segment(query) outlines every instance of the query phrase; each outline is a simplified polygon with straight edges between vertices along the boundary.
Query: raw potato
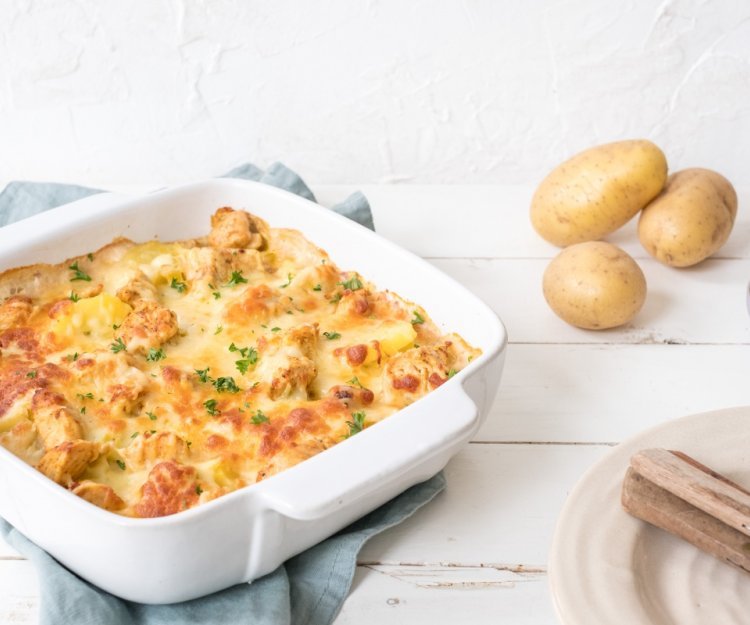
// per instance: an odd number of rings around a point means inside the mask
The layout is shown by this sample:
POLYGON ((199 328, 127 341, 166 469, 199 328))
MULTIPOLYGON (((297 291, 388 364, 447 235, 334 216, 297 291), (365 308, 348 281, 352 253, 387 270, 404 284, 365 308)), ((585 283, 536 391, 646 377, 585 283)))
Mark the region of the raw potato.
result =
POLYGON ((554 312, 567 323, 585 329, 606 329, 621 325, 631 320, 642 307, 646 296, 646 282, 642 270, 627 253, 614 245, 604 242, 585 242, 568 247, 552 260, 544 273, 543 288, 545 298, 554 312))
POLYGON ((597 240, 621 227, 663 190, 667 175, 667 163, 663 152, 654 144, 646 140, 628 140, 595 147, 578 154, 554 169, 542 182, 535 193, 531 206, 531 221, 537 232, 547 241, 561 247, 581 242, 597 240))
POLYGON ((693 168, 680 171, 671 175, 662 194, 642 211, 638 226, 638 232, 641 243, 650 254, 662 263, 675 267, 685 267, 697 264, 717 251, 726 241, 733 227, 738 205, 737 194, 729 181, 718 173, 707 169, 693 168))

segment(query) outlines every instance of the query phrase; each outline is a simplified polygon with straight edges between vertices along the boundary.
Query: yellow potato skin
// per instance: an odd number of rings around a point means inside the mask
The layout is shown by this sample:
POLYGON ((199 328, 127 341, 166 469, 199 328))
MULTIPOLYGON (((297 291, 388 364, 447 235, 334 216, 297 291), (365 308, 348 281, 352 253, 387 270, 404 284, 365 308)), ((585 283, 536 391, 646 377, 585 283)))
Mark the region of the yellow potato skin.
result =
POLYGON ((675 267, 686 267, 694 265, 715 253, 727 240, 734 224, 738 205, 737 195, 731 183, 721 175, 711 170, 699 168, 690 168, 671 174, 661 195, 644 208, 638 223, 638 233, 640 241, 649 254, 664 264, 675 267))
POLYGON ((579 153, 557 167, 543 180, 533 196, 530 210, 532 225, 539 234, 550 243, 562 247, 581 242, 597 240, 620 228, 653 199, 663 189, 667 176, 667 163, 664 153, 649 140, 627 140, 598 146, 579 153))
POLYGON ((623 250, 609 243, 596 241, 576 244, 564 249, 549 264, 543 276, 543 290, 545 298, 555 314, 568 323, 584 329, 601 330, 625 324, 633 318, 641 308, 645 300, 647 289, 645 277, 637 263, 623 250))

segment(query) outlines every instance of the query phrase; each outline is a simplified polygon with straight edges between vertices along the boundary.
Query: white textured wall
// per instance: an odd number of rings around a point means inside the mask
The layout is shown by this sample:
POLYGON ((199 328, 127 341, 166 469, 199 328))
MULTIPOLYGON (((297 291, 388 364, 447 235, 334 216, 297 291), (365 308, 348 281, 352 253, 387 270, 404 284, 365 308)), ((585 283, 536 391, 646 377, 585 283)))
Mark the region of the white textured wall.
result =
POLYGON ((308 2, 220 0, 75 0, 0 0, 0 179, 25 178, 107 183, 173 183, 217 174, 249 158, 262 166, 281 159, 299 170, 308 180, 319 183, 413 182, 424 183, 532 183, 565 156, 590 145, 626 137, 649 137, 664 147, 673 168, 698 164, 719 169, 739 184, 750 166, 750 3, 746 0, 603 1, 599 0, 406 1, 394 0, 308 2))

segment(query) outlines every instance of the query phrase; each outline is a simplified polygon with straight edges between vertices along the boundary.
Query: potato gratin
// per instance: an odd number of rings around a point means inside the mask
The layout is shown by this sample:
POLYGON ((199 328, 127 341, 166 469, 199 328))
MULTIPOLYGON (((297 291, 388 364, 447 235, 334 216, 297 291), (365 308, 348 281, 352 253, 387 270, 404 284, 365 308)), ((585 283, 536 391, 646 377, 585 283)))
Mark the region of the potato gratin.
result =
POLYGON ((388 291, 378 291, 355 272, 341 272, 327 255, 295 230, 270 228, 262 219, 244 212, 222 207, 212 217, 210 234, 204 238, 170 243, 117 240, 98 251, 59 264, 14 268, 0 275, 0 443, 54 481, 95 505, 126 516, 151 517, 173 514, 268 477, 322 451, 386 417, 440 385, 480 353, 457 335, 442 335, 423 310, 388 291))

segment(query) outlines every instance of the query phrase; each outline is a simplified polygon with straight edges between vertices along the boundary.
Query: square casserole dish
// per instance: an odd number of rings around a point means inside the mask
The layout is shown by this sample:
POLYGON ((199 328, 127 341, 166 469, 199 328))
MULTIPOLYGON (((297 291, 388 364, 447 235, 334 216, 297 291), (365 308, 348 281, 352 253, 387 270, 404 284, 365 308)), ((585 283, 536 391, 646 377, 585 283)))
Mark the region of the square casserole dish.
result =
POLYGON ((296 228, 327 252, 342 270, 356 270, 379 288, 388 288, 424 307, 443 332, 455 331, 484 352, 451 380, 385 420, 319 454, 268 479, 171 516, 150 519, 126 518, 99 508, 70 493, 0 446, 0 515, 76 574, 116 596, 143 603, 169 603, 187 600, 264 576, 290 557, 319 542, 411 486, 433 476, 478 431, 499 386, 507 341, 506 331, 494 312, 473 294, 423 260, 349 220, 300 197, 267 185, 242 180, 218 179, 152 193, 138 199, 103 193, 0 228, 0 269, 43 262, 54 263, 97 249, 120 235, 136 241, 189 239, 206 233, 212 212, 224 205, 258 214, 274 227, 296 228))

